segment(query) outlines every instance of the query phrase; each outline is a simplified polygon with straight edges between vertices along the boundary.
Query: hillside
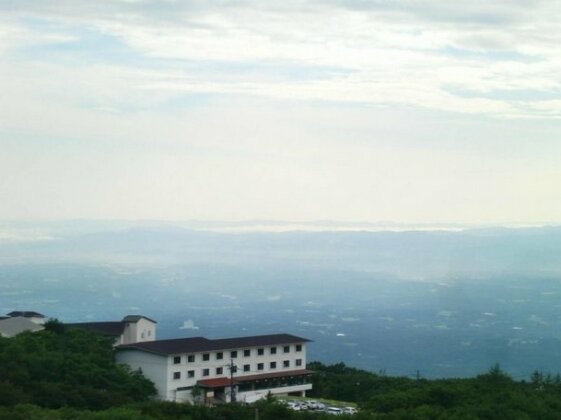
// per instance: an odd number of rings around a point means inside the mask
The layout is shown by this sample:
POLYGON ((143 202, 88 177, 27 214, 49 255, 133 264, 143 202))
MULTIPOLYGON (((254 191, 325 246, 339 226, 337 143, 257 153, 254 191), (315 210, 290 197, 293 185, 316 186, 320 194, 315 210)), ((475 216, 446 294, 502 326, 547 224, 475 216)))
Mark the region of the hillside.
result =
MULTIPOLYGON (((154 391, 153 385, 140 375, 115 364, 111 342, 97 335, 80 330, 64 330, 59 323, 50 321, 43 332, 22 334, 14 338, 0 338, 0 419, 129 419, 244 420, 254 419, 257 412, 261 420, 329 418, 328 414, 313 412, 295 412, 271 399, 252 406, 236 405, 223 405, 212 408, 151 401, 154 391)), ((428 380, 386 376, 348 367, 342 363, 327 365, 315 362, 307 366, 314 371, 312 397, 356 402, 361 411, 353 419, 436 419, 556 419, 561 411, 561 377, 535 372, 530 381, 516 381, 503 372, 497 364, 486 373, 473 378, 428 380)))

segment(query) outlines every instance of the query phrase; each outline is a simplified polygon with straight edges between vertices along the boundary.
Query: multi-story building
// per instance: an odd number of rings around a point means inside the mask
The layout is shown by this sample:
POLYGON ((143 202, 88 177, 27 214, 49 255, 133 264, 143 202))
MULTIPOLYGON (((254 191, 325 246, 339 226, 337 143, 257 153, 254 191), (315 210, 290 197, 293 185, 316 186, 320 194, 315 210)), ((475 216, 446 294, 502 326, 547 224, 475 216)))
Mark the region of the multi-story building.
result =
POLYGON ((158 391, 158 397, 165 400, 186 402, 196 400, 200 391, 200 400, 209 403, 218 400, 228 402, 232 396, 238 401, 252 402, 264 397, 269 393, 279 395, 296 394, 304 396, 306 391, 312 388, 309 377, 312 372, 306 369, 306 344, 309 340, 289 334, 275 334, 258 336, 211 340, 201 337, 140 342, 116 346, 117 361, 129 365, 133 370, 140 369, 145 377, 153 381, 158 391))

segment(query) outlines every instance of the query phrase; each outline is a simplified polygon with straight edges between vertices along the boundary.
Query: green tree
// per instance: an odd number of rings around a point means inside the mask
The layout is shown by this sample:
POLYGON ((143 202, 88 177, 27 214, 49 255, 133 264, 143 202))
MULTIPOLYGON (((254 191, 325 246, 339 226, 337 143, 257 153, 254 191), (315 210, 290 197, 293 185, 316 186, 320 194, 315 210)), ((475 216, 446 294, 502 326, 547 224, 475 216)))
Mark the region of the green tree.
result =
POLYGON ((44 331, 34 333, 26 332, 12 338, 0 338, 0 405, 11 405, 27 402, 34 403, 41 406, 54 408, 64 406, 101 409, 136 401, 143 401, 155 394, 155 386, 138 372, 131 372, 128 368, 115 364, 114 351, 111 340, 97 334, 78 329, 64 330, 56 320, 51 320, 44 331))

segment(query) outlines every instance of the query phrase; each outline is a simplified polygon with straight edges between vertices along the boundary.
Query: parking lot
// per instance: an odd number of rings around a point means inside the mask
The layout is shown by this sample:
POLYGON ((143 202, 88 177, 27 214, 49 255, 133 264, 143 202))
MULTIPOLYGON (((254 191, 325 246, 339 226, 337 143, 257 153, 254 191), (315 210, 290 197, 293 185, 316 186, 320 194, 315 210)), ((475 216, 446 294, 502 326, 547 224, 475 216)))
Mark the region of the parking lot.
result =
POLYGON ((294 399, 286 400, 282 399, 284 400, 279 400, 280 403, 286 404, 289 409, 296 411, 312 411, 321 412, 333 415, 353 414, 357 413, 357 409, 349 405, 343 405, 327 404, 323 402, 315 400, 300 400, 294 399))

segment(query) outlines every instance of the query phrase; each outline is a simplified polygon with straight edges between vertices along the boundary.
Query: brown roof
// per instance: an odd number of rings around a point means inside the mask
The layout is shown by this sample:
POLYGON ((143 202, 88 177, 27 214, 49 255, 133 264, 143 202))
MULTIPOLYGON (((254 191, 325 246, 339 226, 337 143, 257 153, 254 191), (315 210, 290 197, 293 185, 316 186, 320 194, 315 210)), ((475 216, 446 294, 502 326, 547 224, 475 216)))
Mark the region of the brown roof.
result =
POLYGON ((33 311, 13 311, 7 314, 7 315, 11 317, 23 317, 27 318, 32 317, 45 318, 45 316, 37 312, 33 311))
POLYGON ((122 322, 138 322, 141 318, 145 319, 154 323, 158 323, 157 322, 145 316, 139 315, 126 315, 122 320, 122 322))
POLYGON ((148 342, 133 343, 124 345, 117 346, 117 350, 138 350, 165 355, 183 353, 191 353, 218 350, 222 350, 243 348, 285 344, 310 342, 310 340, 292 335, 288 334, 275 334, 267 335, 210 340, 203 337, 198 337, 177 339, 159 340, 148 342))
POLYGON ((69 323, 64 325, 71 328, 79 328, 87 330, 100 333, 104 335, 111 336, 120 336, 123 332, 125 327, 125 323, 120 321, 116 321, 112 322, 96 322, 74 323, 69 323))
POLYGON ((81 328, 90 331, 98 332, 104 335, 113 336, 120 336, 124 331, 127 322, 137 322, 143 318, 155 323, 157 322, 145 316, 139 315, 127 315, 120 321, 92 322, 72 323, 68 323, 64 325, 73 328, 81 328))

